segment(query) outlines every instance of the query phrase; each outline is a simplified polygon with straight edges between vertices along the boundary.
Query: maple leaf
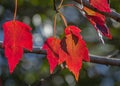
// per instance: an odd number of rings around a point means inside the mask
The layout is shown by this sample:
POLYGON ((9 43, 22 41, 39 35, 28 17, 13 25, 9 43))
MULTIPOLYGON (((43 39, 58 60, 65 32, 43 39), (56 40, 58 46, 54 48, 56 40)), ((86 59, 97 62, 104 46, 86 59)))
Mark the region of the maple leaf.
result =
POLYGON ((32 51, 32 34, 30 32, 32 29, 27 25, 19 21, 15 20, 15 21, 13 20, 11 21, 6 22, 3 24, 4 34, 4 40, 3 45, 5 49, 5 55, 8 61, 9 69, 10 69, 10 73, 12 73, 14 69, 19 62, 22 57, 23 53, 23 48, 25 48, 30 51, 32 51))
POLYGON ((110 39, 112 38, 112 34, 111 36, 109 29, 105 23, 106 18, 105 17, 105 16, 98 13, 89 9, 90 8, 84 7, 84 11, 86 12, 86 16, 91 23, 98 32, 100 31, 102 34, 110 39))
POLYGON ((111 12, 110 7, 108 1, 109 0, 90 0, 90 4, 97 9, 104 12, 111 12))
POLYGON ((89 61, 90 61, 90 59, 88 55, 88 50, 87 50, 85 42, 82 40, 82 36, 80 34, 80 29, 74 26, 68 26, 65 30, 65 34, 66 34, 65 38, 63 38, 60 44, 61 44, 61 49, 59 51, 59 64, 64 63, 62 62, 66 62, 66 66, 67 65, 69 70, 75 75, 76 80, 78 80, 79 72, 82 66, 82 60, 89 61))
POLYGON ((50 73, 53 73, 54 68, 57 66, 59 57, 58 53, 60 48, 60 39, 52 37, 51 37, 49 38, 45 41, 45 42, 43 46, 43 49, 47 51, 47 58, 50 65, 50 73))

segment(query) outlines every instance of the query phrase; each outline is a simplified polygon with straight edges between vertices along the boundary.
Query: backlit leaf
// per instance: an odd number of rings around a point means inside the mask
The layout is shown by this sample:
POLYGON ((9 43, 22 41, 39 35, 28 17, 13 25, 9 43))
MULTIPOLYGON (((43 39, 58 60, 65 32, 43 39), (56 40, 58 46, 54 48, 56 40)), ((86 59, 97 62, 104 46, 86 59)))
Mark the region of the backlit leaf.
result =
POLYGON ((19 62, 23 55, 23 48, 28 49, 26 50, 32 51, 32 34, 30 33, 31 29, 29 26, 23 23, 16 20, 14 21, 10 21, 6 22, 3 24, 4 34, 4 41, 3 45, 5 49, 5 55, 8 61, 9 69, 10 69, 10 73, 12 73, 14 69, 19 62))
POLYGON ((52 37, 48 38, 45 42, 43 46, 43 49, 47 51, 47 58, 50 65, 50 72, 51 74, 56 66, 57 66, 59 57, 58 53, 60 48, 60 39, 54 38, 55 37, 52 37))
POLYGON ((84 11, 86 12, 86 16, 91 23, 98 32, 99 32, 100 31, 102 34, 110 39, 113 37, 111 35, 109 29, 105 23, 106 18, 105 17, 105 16, 98 13, 89 9, 90 8, 84 7, 84 11), (98 30, 99 30, 99 31, 98 31, 98 30))
POLYGON ((79 74, 79 72, 82 66, 82 60, 89 61, 90 61, 90 59, 88 55, 88 50, 87 50, 85 42, 83 41, 81 36, 79 32, 80 32, 80 29, 74 26, 69 26, 65 29, 65 33, 66 35, 64 39, 63 37, 63 39, 60 44, 61 44, 61 48, 59 52, 59 64, 64 63, 62 62, 66 62, 66 66, 67 65, 69 70, 75 75, 76 80, 78 80, 79 74))
POLYGON ((90 0, 90 4, 97 9, 104 12, 111 12, 110 7, 108 1, 109 0, 90 0))

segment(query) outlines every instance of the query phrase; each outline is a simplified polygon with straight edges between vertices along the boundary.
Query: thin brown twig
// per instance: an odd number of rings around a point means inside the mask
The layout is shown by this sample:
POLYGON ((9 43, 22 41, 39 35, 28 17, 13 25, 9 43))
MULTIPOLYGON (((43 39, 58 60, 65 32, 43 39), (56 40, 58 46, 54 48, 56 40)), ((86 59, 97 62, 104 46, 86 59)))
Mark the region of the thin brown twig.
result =
POLYGON ((106 57, 109 58, 113 57, 117 55, 118 55, 119 51, 120 50, 117 50, 111 53, 110 51, 110 54, 106 57))
POLYGON ((61 1, 58 7, 58 10, 61 8, 64 0, 61 0, 61 1))

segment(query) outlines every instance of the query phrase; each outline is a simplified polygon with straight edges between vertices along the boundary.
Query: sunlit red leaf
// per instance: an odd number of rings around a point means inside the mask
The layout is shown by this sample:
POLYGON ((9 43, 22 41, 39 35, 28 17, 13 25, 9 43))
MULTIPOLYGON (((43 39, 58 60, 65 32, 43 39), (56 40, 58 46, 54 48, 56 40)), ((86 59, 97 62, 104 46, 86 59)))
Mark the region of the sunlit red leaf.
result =
POLYGON ((106 18, 105 17, 105 16, 98 13, 89 9, 90 8, 84 7, 84 11, 86 12, 86 16, 91 23, 97 31, 99 30, 102 34, 110 39, 113 37, 111 35, 109 29, 105 23, 106 18))
POLYGON ((68 35, 72 33, 73 34, 77 37, 79 38, 83 37, 80 35, 81 30, 77 27, 75 26, 70 26, 65 29, 65 34, 68 35))
POLYGON ((90 4, 94 7, 101 11, 106 12, 111 12, 110 7, 108 1, 109 0, 90 0, 90 4))
POLYGON ((45 42, 43 46, 43 49, 47 51, 47 58, 50 65, 50 72, 51 74, 56 66, 57 66, 59 57, 58 53, 60 48, 60 39, 54 38, 55 37, 52 37, 48 38, 45 42))
POLYGON ((65 29, 65 33, 66 35, 64 39, 63 37, 63 40, 61 42, 61 48, 59 52, 59 64, 64 63, 62 62, 66 62, 66 66, 67 65, 69 70, 75 75, 76 80, 78 80, 79 74, 79 72, 82 66, 82 60, 89 61, 90 61, 90 59, 88 55, 88 50, 87 50, 85 42, 83 41, 81 36, 79 32, 80 32, 80 29, 74 26, 69 26, 65 29))
POLYGON ((3 45, 5 49, 5 55, 8 61, 9 69, 10 69, 10 73, 12 73, 14 69, 19 62, 23 55, 23 48, 25 48, 31 51, 32 51, 32 36, 30 32, 31 30, 31 28, 27 25, 23 23, 16 20, 14 21, 10 21, 6 22, 3 24, 4 34, 4 41, 3 45))

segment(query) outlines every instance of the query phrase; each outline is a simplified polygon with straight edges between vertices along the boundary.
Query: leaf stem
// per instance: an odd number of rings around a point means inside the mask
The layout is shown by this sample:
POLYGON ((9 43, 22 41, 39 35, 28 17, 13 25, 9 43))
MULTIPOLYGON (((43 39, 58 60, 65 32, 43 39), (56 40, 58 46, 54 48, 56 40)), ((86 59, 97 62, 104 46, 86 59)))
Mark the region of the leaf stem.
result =
POLYGON ((66 27, 68 26, 67 22, 63 14, 59 12, 60 16, 62 19, 66 27))
POLYGON ((53 36, 56 37, 56 24, 57 14, 55 14, 54 19, 54 32, 53 36))
POLYGON ((13 20, 15 21, 17 12, 17 4, 18 2, 19 1, 15 0, 15 5, 14 16, 13 20))
POLYGON ((58 10, 61 8, 64 0, 61 0, 61 1, 58 7, 58 10))

